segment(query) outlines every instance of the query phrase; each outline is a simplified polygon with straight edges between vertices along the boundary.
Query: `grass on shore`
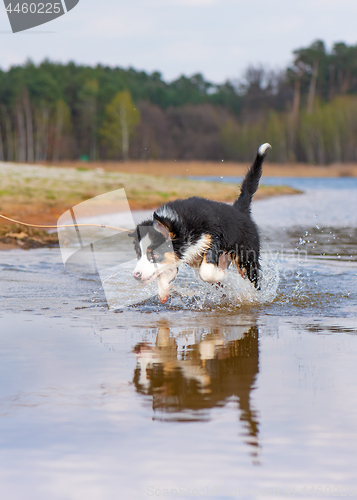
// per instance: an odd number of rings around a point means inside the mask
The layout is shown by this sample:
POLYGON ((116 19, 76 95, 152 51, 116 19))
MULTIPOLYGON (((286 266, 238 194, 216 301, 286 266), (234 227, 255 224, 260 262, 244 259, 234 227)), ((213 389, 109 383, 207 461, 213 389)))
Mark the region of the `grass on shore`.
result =
MULTIPOLYGON (((178 198, 186 198, 197 195, 218 201, 231 202, 235 200, 240 188, 235 184, 225 184, 214 182, 196 181, 180 178, 148 175, 107 171, 101 168, 94 169, 51 167, 23 164, 0 163, 0 213, 14 219, 36 224, 55 224, 59 216, 70 208, 86 200, 113 190, 124 188, 132 210, 139 209, 151 209, 178 198)), ((260 186, 255 199, 271 196, 298 193, 294 189, 283 186, 260 186)), ((41 234, 29 233, 29 240, 46 240, 46 244, 51 244, 45 237, 46 232, 41 234)), ((0 234, 0 238, 9 238, 8 234, 16 232, 14 228, 6 227, 0 234)), ((26 243, 26 238, 15 238, 17 244, 26 243)), ((28 233, 22 226, 18 226, 17 233, 28 233)), ((5 222, 0 220, 0 226, 4 226, 5 222)))
MULTIPOLYGON (((236 177, 243 176, 251 163, 242 163, 227 161, 216 162, 210 161, 190 161, 154 160, 145 161, 139 160, 122 162, 117 161, 95 162, 61 162, 60 165, 67 168, 75 168, 85 171, 99 168, 108 172, 118 172, 155 175, 174 176, 216 176, 236 177)), ((314 164, 296 163, 289 163, 281 164, 269 162, 269 153, 268 158, 264 163, 263 170, 263 182, 264 176, 271 177, 357 177, 357 164, 338 163, 323 166, 314 164)))
MULTIPOLYGON (((240 188, 235 184, 224 184, 217 182, 196 181, 180 178, 116 172, 108 172, 101 169, 84 170, 71 168, 51 167, 2 163, 0 167, 0 206, 3 214, 5 205, 9 203, 21 205, 31 211, 31 207, 41 204, 50 209, 57 206, 65 210, 74 205, 98 195, 124 187, 131 209, 151 209, 176 198, 185 198, 197 195, 218 201, 232 202, 237 196, 240 188)), ((266 196, 297 193, 294 189, 282 186, 269 187, 261 186, 256 195, 256 199, 266 196)))

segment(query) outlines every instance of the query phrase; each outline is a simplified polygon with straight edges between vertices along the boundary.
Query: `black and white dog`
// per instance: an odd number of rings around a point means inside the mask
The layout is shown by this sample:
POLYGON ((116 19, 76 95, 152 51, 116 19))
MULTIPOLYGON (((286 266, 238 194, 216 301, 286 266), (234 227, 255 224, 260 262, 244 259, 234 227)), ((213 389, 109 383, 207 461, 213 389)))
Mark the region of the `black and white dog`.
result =
POLYGON ((152 219, 141 222, 129 236, 133 237, 138 260, 133 275, 136 280, 146 285, 157 278, 160 302, 164 303, 168 300, 172 281, 176 276, 179 265, 184 264, 199 268, 199 275, 202 280, 209 283, 218 283, 222 282, 230 262, 234 262, 240 274, 250 280, 258 290, 259 286, 259 259, 260 247, 258 229, 251 217, 250 209, 252 198, 258 187, 262 172, 262 166, 269 144, 265 143, 259 147, 254 163, 249 169, 242 183, 239 198, 231 205, 196 197, 170 202, 155 211, 152 219))

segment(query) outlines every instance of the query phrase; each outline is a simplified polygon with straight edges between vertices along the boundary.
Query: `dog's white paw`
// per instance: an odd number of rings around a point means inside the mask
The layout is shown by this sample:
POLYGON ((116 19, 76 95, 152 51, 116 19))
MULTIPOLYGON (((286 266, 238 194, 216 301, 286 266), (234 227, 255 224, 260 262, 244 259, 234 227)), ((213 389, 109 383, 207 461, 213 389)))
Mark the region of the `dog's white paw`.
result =
POLYGON ((225 274, 224 270, 220 269, 216 266, 214 264, 210 263, 203 262, 200 267, 199 271, 199 275, 202 280, 208 283, 215 283, 219 282, 223 280, 225 276, 225 274))
POLYGON ((267 149, 271 148, 272 147, 269 143, 265 143, 261 145, 258 150, 258 154, 261 156, 262 156, 266 153, 267 149))

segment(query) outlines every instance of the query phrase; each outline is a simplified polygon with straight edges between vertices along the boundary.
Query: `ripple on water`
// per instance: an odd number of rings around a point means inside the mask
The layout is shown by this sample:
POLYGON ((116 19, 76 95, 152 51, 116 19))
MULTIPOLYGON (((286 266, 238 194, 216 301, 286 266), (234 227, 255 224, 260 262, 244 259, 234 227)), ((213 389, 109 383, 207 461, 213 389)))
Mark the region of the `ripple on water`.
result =
MULTIPOLYGON (((187 266, 181 268, 173 284, 172 292, 168 302, 163 308, 168 309, 200 310, 211 309, 235 309, 248 304, 263 304, 270 303, 275 299, 279 282, 279 274, 277 262, 268 261, 263 258, 261 262, 261 290, 256 290, 250 281, 242 278, 232 265, 227 271, 224 282, 220 285, 214 285, 203 282, 199 277, 197 272, 187 266)), ((121 268, 103 280, 103 286, 109 307, 113 309, 122 309, 128 307, 140 307, 146 310, 151 308, 155 309, 159 306, 156 283, 151 283, 147 286, 138 284, 133 280, 131 267, 121 268)))

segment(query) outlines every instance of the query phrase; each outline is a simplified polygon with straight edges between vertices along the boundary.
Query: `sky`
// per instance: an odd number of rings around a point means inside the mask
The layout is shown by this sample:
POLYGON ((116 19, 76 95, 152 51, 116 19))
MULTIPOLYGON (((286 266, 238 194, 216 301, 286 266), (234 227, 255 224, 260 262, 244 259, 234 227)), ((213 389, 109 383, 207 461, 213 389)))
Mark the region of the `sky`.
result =
POLYGON ((37 63, 45 58, 65 63, 71 60, 81 64, 94 65, 98 63, 111 66, 129 67, 150 72, 160 70, 165 80, 170 81, 183 74, 187 76, 200 72, 210 81, 217 83, 241 77, 247 66, 262 64, 272 69, 284 68, 292 61, 292 50, 308 45, 318 38, 324 40, 329 49, 334 42, 341 41, 350 44, 357 44, 357 0, 351 0, 189 0, 80 0, 77 6, 65 15, 39 27, 16 34, 12 33, 3 2, 0 2, 0 68, 7 69, 12 65, 21 64, 30 59, 37 63))

